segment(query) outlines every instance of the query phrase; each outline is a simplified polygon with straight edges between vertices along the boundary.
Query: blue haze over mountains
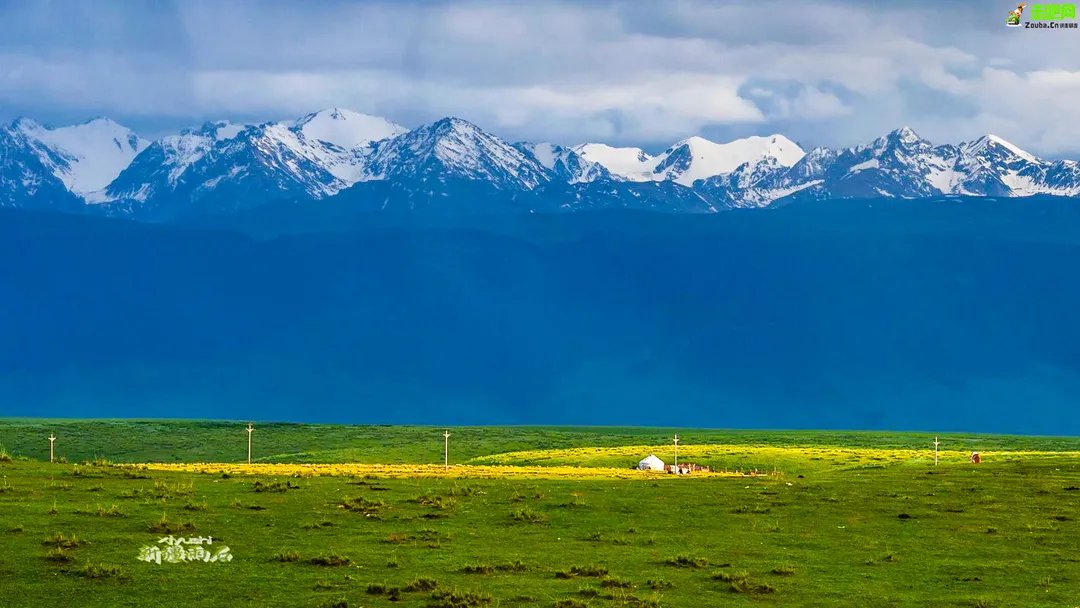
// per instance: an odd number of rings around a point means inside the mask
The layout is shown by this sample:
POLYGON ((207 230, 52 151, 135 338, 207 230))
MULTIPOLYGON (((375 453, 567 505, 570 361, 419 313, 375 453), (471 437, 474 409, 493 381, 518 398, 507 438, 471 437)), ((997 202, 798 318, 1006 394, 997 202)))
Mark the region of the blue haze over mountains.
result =
POLYGON ((780 135, 726 148, 692 137, 627 169, 625 149, 506 142, 465 121, 449 118, 412 130, 334 109, 291 122, 250 125, 212 124, 151 143, 107 120, 87 123, 91 130, 58 131, 23 120, 0 131, 0 415, 201 417, 399 423, 635 424, 673 426, 921 429, 1080 434, 1080 326, 1075 317, 1080 295, 1075 273, 1080 251, 1080 169, 1074 161, 1044 161, 993 135, 963 144, 933 145, 904 127, 855 149, 798 151, 780 135), (362 128, 332 129, 358 119, 362 128))

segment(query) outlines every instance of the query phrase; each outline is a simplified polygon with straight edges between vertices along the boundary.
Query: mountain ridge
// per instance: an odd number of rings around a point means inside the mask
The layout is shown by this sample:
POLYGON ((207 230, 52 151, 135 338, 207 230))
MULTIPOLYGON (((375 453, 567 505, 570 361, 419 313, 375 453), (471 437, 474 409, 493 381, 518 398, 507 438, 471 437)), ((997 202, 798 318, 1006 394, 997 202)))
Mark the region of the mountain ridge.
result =
POLYGON ((149 142, 108 118, 97 118, 72 127, 50 128, 24 117, 0 128, 0 183, 8 190, 0 199, 1 206, 60 209, 159 221, 200 214, 227 214, 281 200, 308 202, 334 200, 373 209, 407 209, 412 211, 567 212, 603 208, 633 208, 678 213, 710 213, 732 208, 769 207, 792 199, 919 198, 947 195, 1023 197, 1039 194, 1080 197, 1080 162, 1044 160, 993 134, 958 144, 934 145, 906 125, 865 144, 841 149, 817 148, 806 151, 784 135, 753 136, 719 144, 698 136, 686 137, 658 154, 595 143, 566 146, 549 143, 509 142, 462 118, 447 117, 410 130, 383 118, 332 107, 290 121, 243 124, 215 121, 149 142))

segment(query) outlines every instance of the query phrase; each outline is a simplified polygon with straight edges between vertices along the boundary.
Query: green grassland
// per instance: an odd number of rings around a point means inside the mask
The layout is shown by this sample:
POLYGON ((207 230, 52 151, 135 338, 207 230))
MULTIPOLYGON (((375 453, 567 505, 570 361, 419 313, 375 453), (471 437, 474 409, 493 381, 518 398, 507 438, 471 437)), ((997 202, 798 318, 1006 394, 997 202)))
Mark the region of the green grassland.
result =
MULTIPOLYGON (((771 474, 752 477, 669 476, 639 479, 382 479, 370 477, 282 477, 166 472, 119 466, 105 462, 240 462, 246 455, 246 434, 239 423, 176 421, 78 421, 0 420, 0 607, 97 606, 437 607, 497 606, 552 607, 849 606, 1080 607, 1080 440, 943 434, 943 461, 935 467, 926 434, 680 430, 680 456, 724 469, 758 469, 771 474), (230 563, 151 564, 136 560, 139 550, 168 534, 211 537, 235 556, 230 563), (67 463, 47 463, 50 431, 67 463), (987 455, 979 466, 966 461, 970 449, 987 455)), ((451 460, 457 463, 604 466, 629 466, 638 456, 636 446, 653 445, 658 456, 667 459, 669 429, 523 428, 451 429, 451 460)), ((258 424, 254 439, 256 461, 273 462, 441 463, 441 428, 258 424)))
MULTIPOLYGON (((246 435, 244 422, 176 420, 61 420, 0 418, 0 442, 11 452, 37 459, 48 459, 48 434, 57 435, 56 454, 73 462, 103 458, 117 462, 240 462, 246 458, 246 435)), ((452 459, 459 462, 490 455, 529 450, 669 444, 673 433, 679 433, 683 443, 788 446, 819 446, 893 448, 928 448, 935 435, 930 433, 815 431, 765 431, 606 427, 459 427, 452 429, 452 459)), ((405 426, 319 425, 287 423, 259 423, 254 434, 253 462, 274 462, 442 463, 442 427, 405 426)), ((953 433, 942 437, 942 449, 991 451, 998 450, 1080 451, 1080 438, 1004 436, 953 433)))

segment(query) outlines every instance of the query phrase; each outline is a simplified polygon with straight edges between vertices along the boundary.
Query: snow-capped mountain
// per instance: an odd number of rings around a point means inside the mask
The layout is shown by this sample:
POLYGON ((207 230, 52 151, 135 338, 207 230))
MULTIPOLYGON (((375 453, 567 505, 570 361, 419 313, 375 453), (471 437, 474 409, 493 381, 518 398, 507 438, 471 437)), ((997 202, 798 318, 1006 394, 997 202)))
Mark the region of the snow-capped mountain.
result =
POLYGON ((946 195, 1019 197, 1040 194, 1080 197, 1080 164, 1074 161, 1045 161, 992 134, 961 144, 934 145, 906 126, 863 145, 837 150, 816 148, 807 152, 784 135, 754 136, 722 144, 691 136, 654 155, 638 148, 591 143, 570 147, 549 143, 510 143, 460 118, 447 118, 410 130, 385 119, 333 107, 291 121, 241 125, 219 120, 149 143, 107 118, 53 130, 25 118, 0 128, 0 206, 87 210, 161 221, 186 215, 231 213, 281 199, 301 203, 332 198, 358 208, 376 210, 432 210, 467 213, 561 211, 608 208, 652 209, 673 212, 708 212, 737 207, 763 207, 798 198, 919 198, 946 195))
POLYGON ((99 118, 74 126, 51 128, 22 117, 3 129, 4 146, 13 155, 16 148, 23 154, 33 156, 35 160, 22 159, 21 163, 23 176, 17 181, 28 183, 26 187, 35 193, 52 190, 51 180, 46 174, 59 181, 67 192, 79 196, 104 188, 119 175, 148 144, 128 129, 106 118, 99 118))
POLYGON ((65 210, 77 208, 79 199, 71 193, 67 186, 52 169, 65 160, 55 152, 29 137, 19 126, 20 120, 10 125, 0 126, 0 207, 12 207, 38 209, 55 208, 65 210))
POLYGON ((224 121, 204 124, 201 128, 165 138, 154 143, 129 166, 101 195, 95 195, 90 202, 110 202, 125 213, 145 207, 149 215, 164 217, 189 210, 219 212, 248 207, 276 199, 321 199, 334 194, 365 177, 364 166, 373 142, 404 133, 406 129, 384 119, 336 108, 309 114, 295 121, 265 123, 258 125, 239 125, 224 121))
POLYGON ((570 184, 583 183, 612 178, 612 174, 600 163, 588 160, 585 156, 570 148, 546 142, 542 143, 521 142, 516 147, 537 160, 547 170, 552 173, 553 180, 570 184))
POLYGON ((1075 161, 1045 161, 996 136, 988 135, 969 143, 935 146, 908 127, 902 127, 868 144, 838 151, 819 148, 811 151, 790 167, 761 165, 754 172, 743 166, 732 173, 710 178, 699 184, 698 189, 733 206, 764 206, 797 193, 815 198, 918 198, 948 195, 987 196, 1027 196, 1038 194, 1065 196, 1080 196, 1080 167, 1075 161))
POLYGON ((691 137, 678 143, 656 157, 657 162, 652 172, 655 179, 673 181, 685 186, 691 186, 698 180, 733 172, 744 164, 751 168, 763 163, 786 167, 792 166, 802 158, 804 153, 800 146, 779 134, 766 137, 752 137, 741 139, 725 144, 719 144, 700 137, 691 137))
POLYGON ((484 182, 498 189, 505 190, 517 189, 532 190, 552 179, 549 170, 534 157, 467 121, 456 118, 446 118, 375 145, 371 154, 366 160, 364 180, 417 180, 429 184, 450 179, 484 182))
POLYGON ((693 136, 678 142, 656 156, 650 156, 639 148, 616 148, 602 144, 583 144, 573 149, 587 159, 603 166, 614 175, 629 181, 670 181, 689 187, 699 180, 730 173, 745 163, 753 166, 763 162, 774 162, 783 167, 790 167, 800 160, 805 153, 798 145, 781 135, 776 134, 766 137, 755 136, 737 140, 724 144, 716 143, 701 137, 693 136))
POLYGON ((88 196, 87 201, 91 203, 125 200, 141 203, 156 197, 170 196, 177 191, 189 168, 197 163, 211 151, 216 143, 233 138, 247 127, 225 121, 206 123, 198 129, 188 129, 177 135, 165 137, 151 144, 127 166, 125 170, 104 189, 88 196))
POLYGON ((613 176, 630 181, 653 181, 652 170, 655 165, 651 156, 641 149, 634 147, 614 147, 600 143, 588 143, 575 146, 572 150, 586 160, 597 164, 607 169, 613 176))
POLYGON ((296 197, 318 199, 333 194, 348 186, 348 182, 338 177, 331 171, 331 167, 340 164, 342 151, 317 141, 308 140, 299 130, 276 123, 266 123, 245 128, 231 138, 217 141, 210 151, 187 168, 185 184, 191 188, 191 197, 196 200, 210 197, 229 201, 229 207, 241 208, 251 206, 247 201, 260 197, 285 198, 296 197))
POLYGON ((958 159, 952 173, 957 178, 950 192, 982 196, 1026 196, 1036 194, 1052 194, 1064 196, 1080 196, 1080 164, 1074 161, 1042 161, 1033 155, 994 135, 988 135, 960 146, 958 159))
POLYGON ((387 139, 405 133, 408 129, 383 118, 337 108, 332 108, 304 116, 290 125, 296 127, 308 140, 325 142, 344 149, 359 148, 380 140, 387 139))

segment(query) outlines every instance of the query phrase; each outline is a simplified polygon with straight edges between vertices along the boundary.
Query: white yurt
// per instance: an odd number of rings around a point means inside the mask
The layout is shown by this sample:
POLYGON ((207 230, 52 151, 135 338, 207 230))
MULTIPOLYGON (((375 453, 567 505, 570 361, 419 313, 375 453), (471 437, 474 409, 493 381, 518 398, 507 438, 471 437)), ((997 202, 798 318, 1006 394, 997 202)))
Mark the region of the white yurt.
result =
POLYGON ((640 461, 637 467, 640 470, 649 470, 660 471, 664 470, 664 462, 651 453, 650 455, 640 461))

